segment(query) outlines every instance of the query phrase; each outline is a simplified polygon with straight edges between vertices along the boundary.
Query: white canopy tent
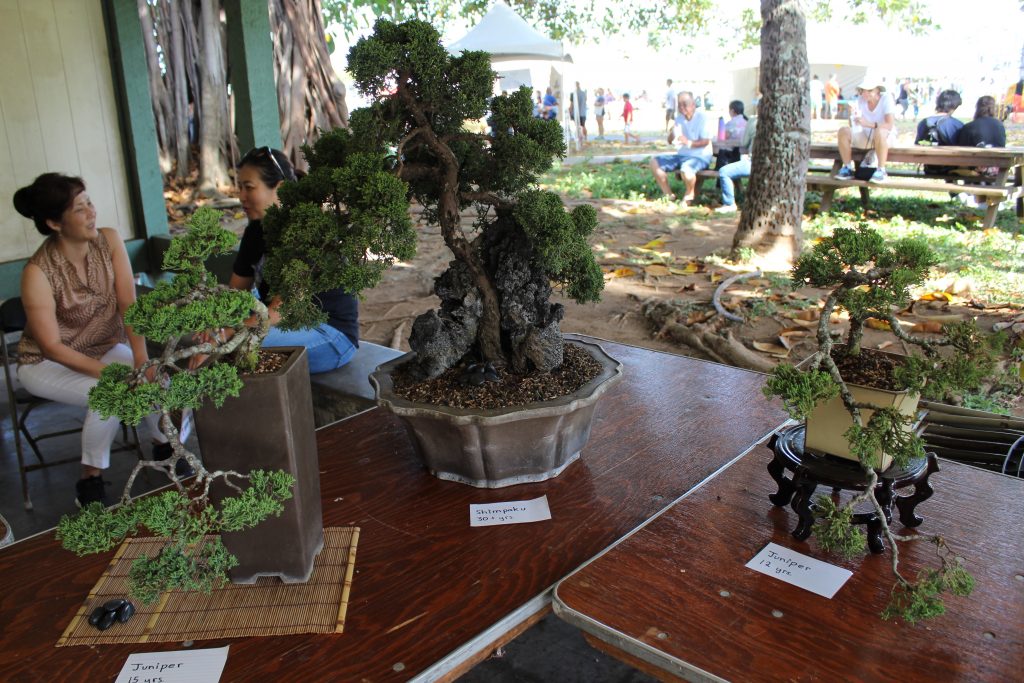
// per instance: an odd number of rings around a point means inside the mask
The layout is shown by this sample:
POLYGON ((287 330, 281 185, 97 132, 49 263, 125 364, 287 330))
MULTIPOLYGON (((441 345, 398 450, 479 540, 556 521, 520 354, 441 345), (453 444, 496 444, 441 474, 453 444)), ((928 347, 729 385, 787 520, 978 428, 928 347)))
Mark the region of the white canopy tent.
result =
POLYGON ((565 53, 561 42, 547 37, 535 29, 501 0, 497 0, 480 22, 464 36, 446 47, 450 53, 457 54, 469 50, 487 51, 491 56, 492 67, 499 73, 499 80, 495 85, 495 92, 515 89, 523 85, 543 92, 549 86, 559 103, 559 118, 568 137, 570 131, 566 121, 568 88, 562 86, 566 82, 565 65, 573 63, 571 56, 565 53))

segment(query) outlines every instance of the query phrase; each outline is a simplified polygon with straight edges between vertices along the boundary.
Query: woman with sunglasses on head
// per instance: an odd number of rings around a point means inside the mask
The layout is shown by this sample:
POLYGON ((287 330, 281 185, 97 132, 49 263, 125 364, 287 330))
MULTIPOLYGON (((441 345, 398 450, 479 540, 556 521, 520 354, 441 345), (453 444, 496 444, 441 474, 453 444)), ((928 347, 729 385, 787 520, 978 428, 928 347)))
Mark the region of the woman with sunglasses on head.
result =
MULTIPOLYGON (((15 210, 32 221, 46 239, 29 259, 22 273, 21 291, 27 322, 20 344, 17 374, 22 385, 36 397, 87 408, 88 395, 106 365, 116 362, 137 368, 149 360, 144 339, 123 324, 123 314, 136 298, 130 262, 122 238, 114 228, 97 228, 95 209, 80 178, 47 172, 16 192, 13 198, 15 210)), ((96 501, 106 504, 102 471, 109 466, 110 449, 121 422, 115 418, 105 419, 90 409, 82 426, 82 474, 76 485, 76 502, 81 506, 96 501)), ((147 416, 143 423, 155 442, 153 459, 165 459, 172 454, 166 437, 159 431, 157 414, 147 416)))
POLYGON ((287 331, 275 327, 281 318, 277 310, 281 301, 276 297, 268 299, 269 291, 262 272, 265 254, 262 221, 268 208, 278 203, 278 188, 283 181, 296 179, 295 171, 285 155, 280 151, 266 146, 250 150, 239 162, 236 175, 242 207, 250 221, 243 235, 230 280, 230 286, 237 289, 249 290, 255 286, 262 301, 268 305, 272 327, 262 346, 306 346, 311 374, 325 372, 341 367, 351 360, 358 345, 358 303, 356 298, 340 288, 319 293, 316 297, 317 304, 328 316, 327 322, 315 328, 287 331))

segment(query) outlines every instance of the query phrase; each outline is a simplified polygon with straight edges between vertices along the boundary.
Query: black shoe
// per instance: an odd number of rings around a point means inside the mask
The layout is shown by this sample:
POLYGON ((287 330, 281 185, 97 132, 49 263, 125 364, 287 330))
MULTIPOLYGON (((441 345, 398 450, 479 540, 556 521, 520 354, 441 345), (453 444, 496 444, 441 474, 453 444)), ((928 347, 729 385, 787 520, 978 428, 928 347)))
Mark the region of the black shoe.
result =
MULTIPOLYGON (((153 445, 152 460, 167 460, 173 457, 174 454, 172 445, 169 443, 158 443, 153 445)), ((182 458, 177 461, 175 465, 175 473, 179 480, 193 476, 195 472, 186 459, 182 458)))
POLYGON ((83 479, 79 479, 76 485, 76 503, 78 507, 83 508, 93 502, 99 502, 105 506, 109 505, 105 497, 105 483, 101 475, 95 475, 83 479))

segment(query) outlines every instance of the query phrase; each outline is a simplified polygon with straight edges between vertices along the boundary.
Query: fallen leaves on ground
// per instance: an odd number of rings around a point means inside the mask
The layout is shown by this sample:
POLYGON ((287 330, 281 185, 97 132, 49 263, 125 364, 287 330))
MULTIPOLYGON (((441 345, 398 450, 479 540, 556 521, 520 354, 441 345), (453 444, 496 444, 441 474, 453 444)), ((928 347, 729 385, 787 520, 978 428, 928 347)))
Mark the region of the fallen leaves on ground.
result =
POLYGON ((773 342, 763 342, 754 340, 752 343, 756 350, 781 358, 788 356, 789 352, 789 348, 785 347, 780 344, 773 342))
POLYGON ((632 277, 637 275, 637 271, 631 268, 627 267, 619 267, 608 273, 611 277, 616 278, 623 278, 632 277))

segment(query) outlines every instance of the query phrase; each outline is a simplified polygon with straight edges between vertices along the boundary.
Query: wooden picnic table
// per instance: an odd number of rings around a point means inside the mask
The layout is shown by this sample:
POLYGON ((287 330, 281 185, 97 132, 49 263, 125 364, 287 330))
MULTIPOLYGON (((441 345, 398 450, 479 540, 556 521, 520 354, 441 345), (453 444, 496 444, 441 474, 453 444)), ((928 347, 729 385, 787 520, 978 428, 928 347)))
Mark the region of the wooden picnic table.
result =
MULTIPOLYGON (((348 681, 451 680, 542 617, 549 608, 552 585, 653 516, 769 434, 785 420, 783 411, 760 395, 765 375, 693 359, 604 341, 605 349, 624 364, 625 376, 599 403, 592 434, 580 460, 550 481, 495 490, 478 489, 434 478, 425 471, 402 424, 377 408, 322 428, 318 434, 324 526, 358 526, 361 531, 344 633, 198 641, 194 647, 231 646, 222 681, 348 681), (553 519, 539 523, 470 528, 469 504, 533 499, 545 495, 548 499, 553 519)), ((114 552, 80 558, 60 548, 51 530, 0 549, 0 629, 0 681, 112 681, 130 653, 182 649, 178 642, 55 648, 55 644, 112 557, 114 552)))
MULTIPOLYGON (((1000 683, 1020 679, 1024 660, 1024 525, 1024 480, 944 460, 930 481, 936 493, 915 510, 924 518, 920 533, 940 533, 963 556, 977 583, 971 597, 947 597, 947 614, 915 625, 880 619, 893 583, 889 552, 847 560, 823 553, 814 541, 799 542, 790 535, 797 517, 790 509, 772 506, 767 497, 778 489, 765 467, 772 457, 770 449, 756 448, 671 508, 555 587, 554 613, 583 630, 592 644, 663 680, 720 681, 963 681, 1000 683), (744 566, 770 542, 851 570, 853 575, 830 600, 744 566)), ((900 544, 900 570, 910 577, 935 561, 935 551, 930 543, 900 544)), ((914 533, 894 521, 896 533, 914 533)))
MULTIPOLYGON (((888 179, 881 183, 856 180, 840 180, 832 177, 842 164, 837 143, 819 143, 810 145, 810 158, 831 161, 831 169, 808 168, 807 185, 822 187, 821 211, 830 209, 835 190, 842 187, 858 187, 863 201, 867 204, 870 188, 885 188, 937 192, 965 193, 989 198, 983 225, 987 228, 994 225, 999 203, 1003 201, 1016 200, 1016 214, 1024 218, 1024 147, 993 148, 919 145, 889 148, 887 163, 902 163, 918 165, 957 167, 969 172, 974 169, 988 167, 997 169, 995 176, 985 177, 972 173, 966 175, 930 174, 923 170, 907 172, 891 171, 888 179)), ((859 166, 867 151, 854 148, 853 159, 859 166)))

